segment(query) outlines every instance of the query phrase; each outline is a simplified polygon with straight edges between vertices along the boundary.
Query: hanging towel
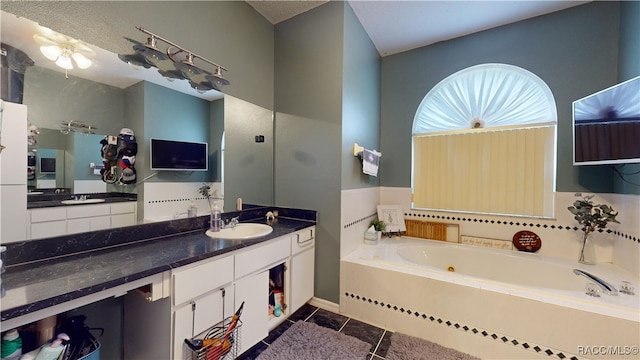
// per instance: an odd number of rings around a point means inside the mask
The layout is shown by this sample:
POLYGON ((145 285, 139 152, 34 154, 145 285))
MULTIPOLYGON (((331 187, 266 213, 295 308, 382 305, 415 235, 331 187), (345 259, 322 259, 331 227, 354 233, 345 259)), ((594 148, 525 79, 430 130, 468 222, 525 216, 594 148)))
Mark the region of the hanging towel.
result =
POLYGON ((363 173, 373 176, 377 176, 379 164, 379 160, 382 153, 377 152, 374 150, 370 150, 364 149, 362 154, 363 168, 363 173))

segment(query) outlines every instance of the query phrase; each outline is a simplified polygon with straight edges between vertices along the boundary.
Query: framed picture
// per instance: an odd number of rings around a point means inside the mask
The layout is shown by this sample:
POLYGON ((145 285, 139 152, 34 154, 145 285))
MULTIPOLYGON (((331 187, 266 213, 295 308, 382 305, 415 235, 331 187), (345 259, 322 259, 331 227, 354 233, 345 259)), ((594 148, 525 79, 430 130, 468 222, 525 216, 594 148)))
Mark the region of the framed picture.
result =
POLYGON ((377 211, 378 219, 384 221, 386 225, 386 232, 402 232, 406 231, 402 206, 400 205, 377 205, 377 211))

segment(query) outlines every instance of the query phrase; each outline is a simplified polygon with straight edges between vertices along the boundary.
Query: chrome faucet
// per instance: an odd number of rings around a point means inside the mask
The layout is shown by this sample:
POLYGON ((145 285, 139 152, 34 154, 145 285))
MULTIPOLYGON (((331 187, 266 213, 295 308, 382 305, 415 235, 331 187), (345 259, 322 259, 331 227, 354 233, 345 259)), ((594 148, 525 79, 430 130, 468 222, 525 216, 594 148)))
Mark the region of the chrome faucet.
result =
POLYGON ((588 279, 596 283, 601 289, 604 293, 613 296, 617 296, 618 292, 615 287, 610 284, 602 279, 596 276, 582 270, 577 269, 573 269, 574 274, 583 276, 588 279))
POLYGON ((224 224, 223 228, 235 228, 236 226, 239 222, 239 216, 235 217, 234 217, 229 220, 224 224))

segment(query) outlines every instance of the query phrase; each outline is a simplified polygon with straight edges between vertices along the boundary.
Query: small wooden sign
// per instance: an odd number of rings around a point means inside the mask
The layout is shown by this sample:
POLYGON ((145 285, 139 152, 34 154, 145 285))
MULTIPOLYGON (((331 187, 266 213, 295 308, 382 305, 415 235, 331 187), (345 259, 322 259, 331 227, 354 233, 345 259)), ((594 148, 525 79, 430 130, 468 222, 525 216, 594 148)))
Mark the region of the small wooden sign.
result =
POLYGON ((538 251, 541 247, 541 241, 540 237, 536 234, 530 231, 518 231, 513 237, 513 245, 520 251, 530 252, 534 252, 538 251))

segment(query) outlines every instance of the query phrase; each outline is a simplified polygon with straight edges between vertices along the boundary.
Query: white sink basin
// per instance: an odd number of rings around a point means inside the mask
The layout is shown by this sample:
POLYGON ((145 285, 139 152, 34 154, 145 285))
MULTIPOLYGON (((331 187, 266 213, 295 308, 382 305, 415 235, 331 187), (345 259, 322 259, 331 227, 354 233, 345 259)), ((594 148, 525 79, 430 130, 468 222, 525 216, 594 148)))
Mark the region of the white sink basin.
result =
POLYGON ((67 205, 89 204, 94 203, 100 203, 105 202, 105 199, 88 199, 84 200, 65 200, 61 201, 62 204, 67 205))
POLYGON ((270 234, 273 230, 271 226, 263 224, 253 223, 239 223, 233 228, 228 228, 222 229, 217 232, 213 232, 209 230, 206 231, 206 235, 213 238, 236 240, 240 239, 241 240, 251 239, 263 236, 270 234))

